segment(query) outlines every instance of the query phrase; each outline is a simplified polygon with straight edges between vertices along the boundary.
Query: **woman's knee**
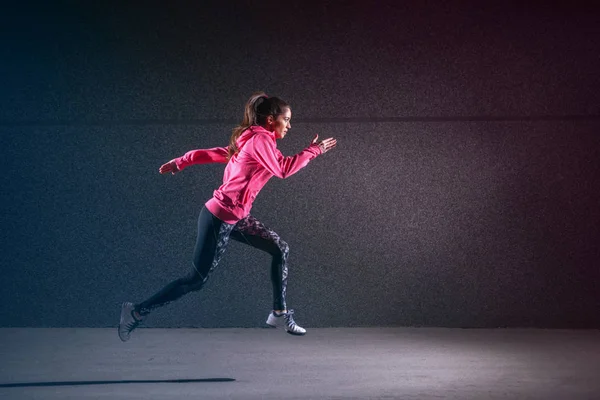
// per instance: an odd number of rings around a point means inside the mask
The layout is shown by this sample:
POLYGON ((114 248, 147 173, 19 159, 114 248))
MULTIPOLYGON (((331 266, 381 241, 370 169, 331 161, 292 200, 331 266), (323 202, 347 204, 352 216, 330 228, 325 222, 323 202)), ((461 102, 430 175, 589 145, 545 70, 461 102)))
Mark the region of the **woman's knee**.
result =
POLYGON ((204 276, 196 270, 190 272, 187 276, 181 279, 183 286, 185 286, 187 292, 195 291, 200 289, 205 283, 208 279, 208 275, 204 276))
POLYGON ((278 254, 276 254, 284 259, 286 259, 289 253, 289 246, 286 241, 280 240, 277 242, 278 254))

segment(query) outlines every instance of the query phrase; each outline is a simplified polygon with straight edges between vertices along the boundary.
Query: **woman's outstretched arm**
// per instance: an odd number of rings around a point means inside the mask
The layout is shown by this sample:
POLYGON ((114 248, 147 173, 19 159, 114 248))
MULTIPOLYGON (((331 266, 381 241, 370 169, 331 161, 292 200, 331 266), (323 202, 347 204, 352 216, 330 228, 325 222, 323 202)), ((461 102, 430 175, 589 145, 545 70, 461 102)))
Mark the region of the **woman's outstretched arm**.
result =
POLYGON ((164 164, 159 169, 159 173, 164 174, 169 173, 174 174, 191 165, 198 164, 221 163, 228 163, 228 147, 215 147, 217 148, 205 149, 198 149, 187 152, 182 156, 174 159, 164 164))
POLYGON ((272 138, 265 134, 257 134, 252 139, 251 148, 255 159, 264 167, 277 177, 284 179, 294 174, 309 163, 309 161, 333 148, 336 144, 336 140, 332 138, 326 139, 322 141, 318 141, 318 134, 313 140, 309 146, 299 153, 293 156, 284 157, 276 148, 275 144, 272 138))

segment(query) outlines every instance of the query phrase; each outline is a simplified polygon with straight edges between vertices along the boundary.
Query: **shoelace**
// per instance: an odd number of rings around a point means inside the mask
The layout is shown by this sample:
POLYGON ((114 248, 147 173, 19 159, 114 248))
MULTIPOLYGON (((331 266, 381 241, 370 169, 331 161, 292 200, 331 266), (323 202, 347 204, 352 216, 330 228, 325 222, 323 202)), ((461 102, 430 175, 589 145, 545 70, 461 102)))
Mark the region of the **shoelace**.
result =
POLYGON ((128 331, 129 332, 130 332, 136 328, 142 321, 143 320, 137 320, 132 314, 133 320, 133 321, 128 323, 125 325, 128 331))
POLYGON ((294 310, 292 309, 290 310, 288 310, 287 313, 285 313, 283 314, 289 328, 294 329, 296 326, 295 320, 293 318, 292 314, 294 314, 294 310))

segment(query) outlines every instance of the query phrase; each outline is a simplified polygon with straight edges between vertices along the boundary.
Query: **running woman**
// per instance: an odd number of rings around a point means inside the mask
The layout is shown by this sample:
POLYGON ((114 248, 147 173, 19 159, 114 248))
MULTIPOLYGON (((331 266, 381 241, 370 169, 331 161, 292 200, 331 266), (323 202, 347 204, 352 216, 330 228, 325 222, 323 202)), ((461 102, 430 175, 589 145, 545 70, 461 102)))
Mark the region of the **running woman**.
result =
POLYGON ((278 97, 268 97, 263 91, 252 95, 246 105, 242 123, 234 129, 228 147, 193 150, 162 165, 158 171, 162 174, 175 174, 193 164, 226 163, 223 182, 202 208, 198 220, 198 233, 193 255, 193 268, 187 275, 170 283, 152 296, 140 303, 124 302, 122 306, 118 334, 122 341, 128 341, 132 332, 147 316, 154 309, 171 302, 190 292, 200 290, 219 261, 231 238, 272 254, 271 277, 273 292, 273 309, 265 322, 272 327, 284 327, 287 332, 294 335, 304 335, 307 331, 294 321, 293 310, 287 308, 286 299, 289 246, 278 234, 264 225, 250 214, 253 201, 270 178, 274 176, 283 179, 292 175, 307 165, 311 160, 335 147, 337 142, 333 137, 319 141, 317 134, 309 146, 296 155, 286 157, 277 149, 276 140, 283 139, 291 128, 291 107, 278 97))

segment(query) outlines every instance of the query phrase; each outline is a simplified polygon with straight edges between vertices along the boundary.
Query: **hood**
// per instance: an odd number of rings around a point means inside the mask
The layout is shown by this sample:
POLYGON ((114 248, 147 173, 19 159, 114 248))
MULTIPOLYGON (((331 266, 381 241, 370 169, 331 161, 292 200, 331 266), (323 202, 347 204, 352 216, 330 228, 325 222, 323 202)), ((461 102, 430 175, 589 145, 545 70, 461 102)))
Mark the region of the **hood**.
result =
POLYGON ((275 138, 272 132, 270 132, 264 128, 263 127, 254 125, 245 130, 236 141, 236 144, 239 150, 241 150, 248 140, 254 136, 257 132, 262 132, 266 133, 270 136, 275 140, 275 138))

